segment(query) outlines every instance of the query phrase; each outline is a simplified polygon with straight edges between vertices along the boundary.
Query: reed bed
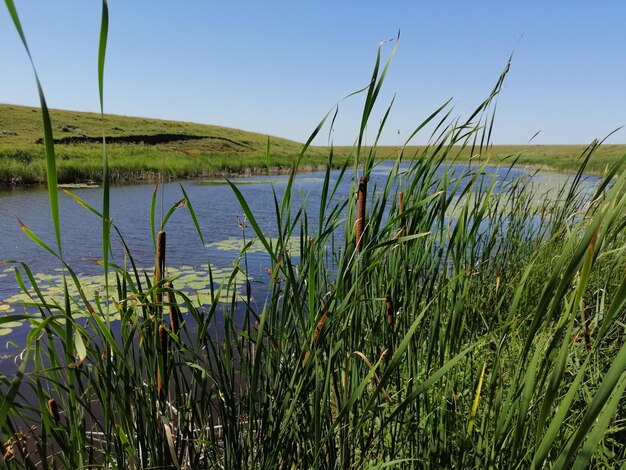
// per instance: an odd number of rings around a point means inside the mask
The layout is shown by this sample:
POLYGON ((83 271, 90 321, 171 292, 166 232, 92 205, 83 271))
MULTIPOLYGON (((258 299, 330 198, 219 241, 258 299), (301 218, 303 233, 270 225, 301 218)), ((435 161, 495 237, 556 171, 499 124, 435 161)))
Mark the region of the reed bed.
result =
MULTIPOLYGON (((582 176, 598 145, 589 146, 571 183, 554 194, 538 197, 530 179, 503 182, 484 164, 457 167, 444 165, 462 147, 479 156, 489 139, 492 105, 507 71, 469 120, 452 119, 445 105, 415 128, 435 123, 430 146, 417 156, 400 151, 384 186, 363 188, 376 167, 376 147, 361 144, 391 57, 383 64, 379 50, 370 85, 360 96, 366 97, 359 138, 353 150, 354 169, 344 165, 337 180, 333 175, 333 151, 329 151, 319 211, 313 215, 291 198, 301 159, 296 160, 283 194, 274 193, 275 221, 272 237, 263 231, 238 188, 231 185, 255 238, 264 246, 272 276, 262 303, 250 301, 246 250, 242 250, 229 281, 217 286, 208 275, 209 305, 199 305, 167 275, 166 252, 176 248, 176 230, 166 225, 172 210, 185 206, 202 241, 201 222, 181 185, 184 204, 170 208, 159 225, 153 197, 152 212, 156 265, 153 275, 139 268, 128 249, 111 259, 110 236, 123 239, 124 228, 113 225, 108 216, 108 187, 105 183, 102 212, 74 198, 103 223, 103 270, 114 274, 114 282, 92 299, 83 293, 78 275, 63 261, 60 236, 55 247, 48 246, 26 227, 24 231, 36 244, 58 256, 67 285, 74 284, 81 296, 56 304, 42 294, 29 267, 15 262, 15 277, 32 299, 24 313, 0 317, 0 323, 26 319, 32 327, 13 376, 0 376, 0 431, 5 467, 16 468, 419 468, 618 468, 626 463, 625 434, 626 346, 624 342, 626 291, 624 245, 626 182, 622 159, 592 191, 583 190, 582 176), (350 193, 338 194, 340 180, 352 181, 350 193), (299 240, 299 256, 291 256, 289 242, 299 240), (189 312, 179 317, 180 306, 189 312)), ((52 219, 59 234, 54 145, 46 145, 52 219)), ((99 64, 102 71, 109 14, 104 2, 99 64)), ((17 28, 26 43, 13 2, 5 0, 17 28)), ((44 128, 51 129, 42 92, 44 128)), ((309 141, 322 130, 324 119, 309 141)))

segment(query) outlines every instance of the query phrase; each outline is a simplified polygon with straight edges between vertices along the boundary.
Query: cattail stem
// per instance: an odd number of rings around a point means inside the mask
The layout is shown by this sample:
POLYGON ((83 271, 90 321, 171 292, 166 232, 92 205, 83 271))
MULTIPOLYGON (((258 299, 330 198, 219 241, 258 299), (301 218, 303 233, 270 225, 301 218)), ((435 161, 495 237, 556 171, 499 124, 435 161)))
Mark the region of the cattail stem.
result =
POLYGON ((403 193, 401 190, 398 194, 398 211, 401 216, 400 221, 400 226, 399 235, 402 236, 406 235, 406 221, 404 216, 403 201, 403 193))
POLYGON ((364 233, 364 229, 366 225, 366 210, 367 188, 367 177, 364 176, 359 179, 358 194, 356 237, 356 251, 359 252, 362 250, 364 233))

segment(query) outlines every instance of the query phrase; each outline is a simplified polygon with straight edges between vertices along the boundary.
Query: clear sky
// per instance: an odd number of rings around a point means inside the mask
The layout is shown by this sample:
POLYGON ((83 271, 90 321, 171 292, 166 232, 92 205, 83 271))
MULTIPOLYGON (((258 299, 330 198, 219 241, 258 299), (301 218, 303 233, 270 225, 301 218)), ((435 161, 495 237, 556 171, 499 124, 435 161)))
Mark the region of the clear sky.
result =
MULTIPOLYGON (((399 48, 393 60, 375 123, 394 94, 398 95, 382 141, 392 146, 409 135, 415 126, 443 102, 451 97, 457 114, 467 114, 487 96, 512 52, 512 67, 499 101, 493 143, 525 143, 539 130, 535 143, 582 144, 603 136, 626 123, 626 2, 621 0, 589 1, 324 1, 288 1, 109 0, 110 25, 105 77, 105 112, 216 124, 304 141, 325 113, 344 96, 368 83, 379 42, 401 33, 399 48)), ((50 107, 89 111, 98 111, 97 54, 101 6, 97 0, 15 0, 50 107)), ((0 4, 0 102, 30 105, 39 104, 31 69, 4 4, 0 4)), ((342 102, 333 137, 335 144, 351 144, 357 134, 363 95, 342 102)), ((626 130, 620 130, 607 142, 626 143, 626 130)), ((425 143, 425 134, 414 143, 425 143)))

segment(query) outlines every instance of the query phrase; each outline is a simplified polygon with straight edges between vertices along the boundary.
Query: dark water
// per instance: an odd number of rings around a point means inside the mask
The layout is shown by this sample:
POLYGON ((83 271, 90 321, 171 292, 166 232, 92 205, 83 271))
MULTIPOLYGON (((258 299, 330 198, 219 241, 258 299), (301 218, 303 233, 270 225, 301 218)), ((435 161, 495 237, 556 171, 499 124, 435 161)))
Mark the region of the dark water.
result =
MULTIPOLYGON (((178 269, 187 278, 189 291, 207 291, 205 275, 208 261, 218 274, 230 272, 244 238, 250 240, 254 235, 249 223, 244 222, 244 213, 231 188, 224 180, 215 179, 208 181, 186 181, 182 183, 194 207, 204 239, 205 245, 200 240, 186 208, 177 209, 167 224, 167 262, 173 273, 178 269), (247 228, 241 229, 242 221, 247 228)), ((56 245, 46 189, 41 187, 0 192, 0 260, 15 260, 27 263, 40 282, 52 292, 58 291, 60 265, 59 260, 32 242, 22 230, 18 219, 54 250, 56 245)), ((64 194, 60 194, 62 244, 66 262, 89 283, 102 284, 102 268, 94 261, 102 259, 101 236, 101 220, 64 194)), ((113 187, 110 195, 112 219, 121 232, 137 264, 150 272, 154 263, 154 251, 150 225, 150 209, 154 186, 144 184, 113 187)), ((288 176, 260 177, 233 179, 242 193, 265 234, 272 237, 276 223, 272 187, 280 199, 288 180, 288 176)), ((299 174, 293 186, 293 204, 299 206, 304 200, 311 220, 316 216, 324 177, 324 172, 299 174)), ((24 312, 24 307, 14 305, 19 291, 11 265, 0 265, 0 316, 24 312), (13 299, 13 305, 6 304, 7 299, 13 299)), ((24 341, 28 324, 10 324, 0 327, 0 370, 24 341)), ((248 261, 250 275, 256 280, 255 288, 262 297, 269 278, 266 270, 270 260, 260 251, 251 251, 248 261)), ((157 209, 157 225, 171 205, 183 197, 179 183, 169 183, 159 187, 157 209)), ((98 188, 84 188, 71 191, 97 210, 101 208, 102 191, 98 188)), ((384 162, 375 168, 370 178, 370 188, 383 185, 392 167, 392 162, 384 162)), ((503 182, 528 174, 522 169, 508 170, 488 167, 486 171, 490 178, 494 173, 503 182)), ((349 194, 350 183, 356 176, 351 172, 341 181, 338 192, 343 197, 349 194)), ((114 257, 113 262, 122 263, 122 248, 112 230, 114 257)), ((547 186, 558 186, 567 179, 561 175, 547 177, 547 186)), ((458 165, 453 171, 465 171, 467 167, 458 165)), ((339 172, 333 172, 331 178, 336 180, 339 172)), ((496 190, 505 190, 503 185, 496 190)))

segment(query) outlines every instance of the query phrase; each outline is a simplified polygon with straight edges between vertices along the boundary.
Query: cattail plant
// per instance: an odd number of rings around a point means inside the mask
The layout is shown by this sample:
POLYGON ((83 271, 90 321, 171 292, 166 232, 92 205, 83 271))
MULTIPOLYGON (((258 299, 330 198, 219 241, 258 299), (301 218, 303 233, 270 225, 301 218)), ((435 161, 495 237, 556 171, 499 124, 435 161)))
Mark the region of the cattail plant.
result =
POLYGON ((356 251, 359 252, 362 250, 364 231, 366 223, 366 210, 367 188, 367 177, 364 176, 359 179, 358 192, 358 197, 356 235, 356 251))

